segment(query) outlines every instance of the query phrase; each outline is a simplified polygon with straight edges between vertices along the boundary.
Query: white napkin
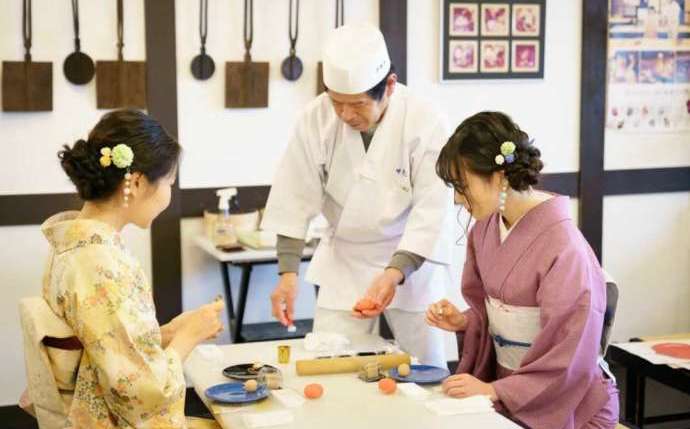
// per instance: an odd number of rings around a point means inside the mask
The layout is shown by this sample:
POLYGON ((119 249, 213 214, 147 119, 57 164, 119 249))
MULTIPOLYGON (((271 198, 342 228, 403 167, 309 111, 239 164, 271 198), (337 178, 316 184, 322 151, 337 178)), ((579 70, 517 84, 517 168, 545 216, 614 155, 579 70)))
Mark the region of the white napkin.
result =
POLYGON ((493 404, 488 396, 473 396, 461 399, 453 398, 446 398, 427 401, 425 404, 426 408, 438 415, 444 416, 462 414, 490 413, 494 411, 493 404))
POLYGON ((244 414, 243 419, 244 425, 250 428, 257 428, 268 427, 292 423, 294 419, 293 414, 287 410, 280 410, 276 411, 258 413, 244 414))
POLYGON ((418 400, 422 400, 428 398, 431 394, 431 392, 414 383, 398 383, 397 388, 406 396, 412 399, 418 400))
POLYGON ((272 390, 271 395, 280 401, 282 405, 288 408, 296 408, 301 406, 305 403, 305 398, 301 395, 294 391, 290 389, 282 389, 278 390, 272 390))
POLYGON ((312 332, 307 334, 304 340, 304 346, 307 351, 329 351, 341 349, 350 344, 349 339, 343 335, 337 333, 325 332, 320 332, 316 333, 312 332))
POLYGON ((223 353, 219 346, 214 344, 201 344, 196 346, 194 350, 203 360, 211 362, 217 362, 221 361, 223 357, 223 353))

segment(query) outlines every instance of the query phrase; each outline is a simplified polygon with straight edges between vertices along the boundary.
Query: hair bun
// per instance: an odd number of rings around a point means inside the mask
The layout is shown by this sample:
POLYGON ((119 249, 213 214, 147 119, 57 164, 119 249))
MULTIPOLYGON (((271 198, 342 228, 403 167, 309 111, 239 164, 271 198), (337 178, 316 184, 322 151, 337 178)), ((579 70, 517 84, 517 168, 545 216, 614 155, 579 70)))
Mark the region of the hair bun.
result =
POLYGON ((544 165, 540 158, 541 154, 539 149, 533 146, 526 133, 519 131, 520 138, 516 140, 515 160, 511 163, 506 165, 505 170, 506 178, 512 188, 518 191, 523 191, 538 183, 541 171, 544 165))
POLYGON ((58 153, 62 168, 76 187, 80 196, 84 200, 92 200, 101 198, 107 196, 113 192, 119 182, 115 177, 109 178, 106 170, 100 165, 98 151, 93 148, 87 141, 80 139, 71 147, 64 145, 62 150, 58 153))

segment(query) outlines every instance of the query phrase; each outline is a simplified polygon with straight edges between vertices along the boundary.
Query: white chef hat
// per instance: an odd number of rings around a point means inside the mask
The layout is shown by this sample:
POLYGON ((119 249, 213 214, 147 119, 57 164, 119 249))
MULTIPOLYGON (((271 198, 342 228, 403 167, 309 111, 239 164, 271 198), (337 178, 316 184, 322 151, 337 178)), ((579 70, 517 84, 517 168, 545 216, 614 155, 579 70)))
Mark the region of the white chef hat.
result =
POLYGON ((342 25, 330 33, 326 41, 323 52, 323 78, 325 86, 329 89, 342 94, 358 94, 368 91, 381 81, 390 71, 391 63, 384 37, 378 28, 370 24, 342 25))

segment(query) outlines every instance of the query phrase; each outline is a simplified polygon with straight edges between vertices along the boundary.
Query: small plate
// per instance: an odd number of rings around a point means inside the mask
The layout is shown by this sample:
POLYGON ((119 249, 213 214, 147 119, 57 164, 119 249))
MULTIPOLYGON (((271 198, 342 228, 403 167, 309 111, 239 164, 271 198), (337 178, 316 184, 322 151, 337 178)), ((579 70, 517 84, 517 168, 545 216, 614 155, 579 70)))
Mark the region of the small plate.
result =
POLYGON ((419 384, 438 384, 450 375, 450 373, 447 369, 425 365, 410 365, 411 370, 409 375, 405 377, 399 375, 396 367, 389 370, 389 376, 394 379, 400 382, 411 382, 419 384))
POLYGON ((690 344, 668 342, 670 343, 662 343, 652 346, 652 348, 656 353, 672 357, 679 359, 690 359, 690 344))
POLYGON ((234 365, 227 367, 223 370, 223 375, 231 379, 240 380, 244 381, 252 379, 257 379, 260 370, 264 368, 268 368, 275 372, 279 372, 278 369, 270 365, 264 365, 258 369, 254 369, 252 362, 247 364, 242 364, 234 365))
POLYGON ((234 404, 241 404, 255 402, 263 399, 267 397, 269 393, 266 386, 258 386, 257 390, 253 392, 247 392, 244 387, 244 384, 239 382, 233 382, 231 383, 224 383, 213 386, 207 389, 205 392, 206 397, 216 402, 234 404))

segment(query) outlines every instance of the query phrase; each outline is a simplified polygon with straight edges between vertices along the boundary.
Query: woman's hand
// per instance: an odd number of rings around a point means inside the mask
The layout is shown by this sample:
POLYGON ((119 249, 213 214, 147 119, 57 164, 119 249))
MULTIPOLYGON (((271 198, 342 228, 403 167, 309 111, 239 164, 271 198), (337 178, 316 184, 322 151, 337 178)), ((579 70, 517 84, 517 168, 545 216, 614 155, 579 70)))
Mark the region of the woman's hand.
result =
POLYGON ((216 301, 189 312, 180 319, 179 327, 177 327, 169 346, 175 349, 183 360, 196 345, 202 342, 216 337, 224 328, 221 318, 225 305, 223 301, 216 301))
POLYGON ((426 322, 431 326, 437 327, 444 330, 452 332, 465 331, 467 323, 466 316, 461 312, 451 303, 448 300, 444 299, 429 306, 426 313, 426 322))
POLYGON ((447 377, 442 384, 442 389, 445 394, 451 397, 460 398, 464 398, 472 396, 481 395, 488 396, 491 401, 497 401, 498 399, 495 389, 490 383, 486 383, 468 374, 460 374, 447 377))

